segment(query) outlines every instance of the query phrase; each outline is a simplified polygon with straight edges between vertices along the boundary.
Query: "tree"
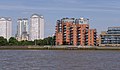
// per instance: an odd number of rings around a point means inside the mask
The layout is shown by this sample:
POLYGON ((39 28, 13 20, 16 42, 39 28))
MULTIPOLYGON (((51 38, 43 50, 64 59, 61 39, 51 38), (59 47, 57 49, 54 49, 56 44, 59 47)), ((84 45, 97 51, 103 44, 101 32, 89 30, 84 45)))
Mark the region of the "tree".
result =
POLYGON ((13 37, 12 36, 9 40, 9 45, 18 45, 19 42, 13 37))
POLYGON ((25 41, 25 44, 28 45, 34 45, 34 41, 25 41))
POLYGON ((0 46, 4 46, 8 44, 7 39, 3 38, 5 37, 0 37, 0 46))
POLYGON ((34 41, 33 41, 21 40, 23 41, 18 41, 18 44, 19 46, 23 46, 34 45, 34 41))
POLYGON ((8 40, 3 37, 0 37, 0 46, 10 45, 11 46, 21 46, 34 45, 41 45, 39 46, 43 45, 41 46, 46 45, 55 45, 55 36, 51 37, 49 37, 42 39, 31 41, 26 41, 28 40, 22 41, 18 41, 16 38, 12 37, 7 41, 8 40))
POLYGON ((34 40, 35 45, 45 45, 45 44, 44 40, 40 39, 38 40, 34 40))
POLYGON ((45 45, 55 45, 55 36, 50 37, 44 38, 45 45))

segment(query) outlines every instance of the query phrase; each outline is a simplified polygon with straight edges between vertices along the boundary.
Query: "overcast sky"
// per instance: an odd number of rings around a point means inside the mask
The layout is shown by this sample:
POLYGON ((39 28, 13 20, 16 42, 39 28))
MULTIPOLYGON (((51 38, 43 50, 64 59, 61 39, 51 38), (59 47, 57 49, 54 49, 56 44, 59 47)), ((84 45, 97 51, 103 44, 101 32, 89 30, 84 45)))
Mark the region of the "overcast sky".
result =
POLYGON ((3 17, 11 17, 13 22, 13 36, 16 32, 17 19, 20 18, 25 18, 23 17, 30 19, 30 16, 34 13, 36 13, 44 16, 45 20, 45 35, 46 37, 51 35, 56 32, 55 31, 56 20, 61 19, 65 17, 74 18, 78 18, 82 17, 90 19, 89 24, 90 24, 90 28, 96 28, 99 34, 102 31, 107 30, 108 27, 115 26, 120 26, 120 0, 1 0, 0 3, 0 16, 3 17))

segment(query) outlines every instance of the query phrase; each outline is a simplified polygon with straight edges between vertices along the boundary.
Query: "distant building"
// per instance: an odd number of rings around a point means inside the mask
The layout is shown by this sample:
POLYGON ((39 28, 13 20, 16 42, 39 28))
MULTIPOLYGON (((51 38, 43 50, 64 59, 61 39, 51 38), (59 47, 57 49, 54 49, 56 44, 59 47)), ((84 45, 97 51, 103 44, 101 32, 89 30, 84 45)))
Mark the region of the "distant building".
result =
POLYGON ((36 14, 33 14, 30 19, 30 40, 34 41, 36 39, 44 39, 44 17, 40 15, 36 14))
POLYGON ((0 36, 2 36, 8 40, 11 36, 12 38, 12 22, 11 18, 5 17, 0 17, 0 36))
POLYGON ((102 46, 109 46, 107 47, 114 46, 120 46, 120 27, 108 27, 108 30, 106 31, 101 32, 100 37, 100 41, 99 45, 102 46))
POLYGON ((100 36, 97 36, 96 43, 97 46, 99 46, 100 38, 100 36))
POLYGON ((26 18, 22 18, 24 19, 18 19, 17 22, 18 23, 17 28, 17 33, 16 37, 18 41, 24 40, 28 40, 29 39, 28 30, 28 19, 26 18))
POLYGON ((76 19, 74 18, 64 18, 60 20, 57 20, 56 30, 55 34, 56 38, 56 45, 74 45, 89 46, 95 46, 96 44, 96 35, 97 37, 96 33, 96 29, 89 29, 89 19, 83 18, 76 19))

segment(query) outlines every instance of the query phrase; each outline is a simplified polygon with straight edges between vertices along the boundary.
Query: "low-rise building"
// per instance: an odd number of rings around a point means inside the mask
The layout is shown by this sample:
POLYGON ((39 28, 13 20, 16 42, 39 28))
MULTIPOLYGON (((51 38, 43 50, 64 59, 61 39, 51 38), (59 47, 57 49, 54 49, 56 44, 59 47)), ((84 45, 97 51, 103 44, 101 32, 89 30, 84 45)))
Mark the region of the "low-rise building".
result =
POLYGON ((99 47, 100 46, 106 46, 110 47, 111 46, 116 46, 114 47, 119 46, 120 46, 120 27, 108 27, 108 30, 106 31, 101 32, 100 37, 99 47))

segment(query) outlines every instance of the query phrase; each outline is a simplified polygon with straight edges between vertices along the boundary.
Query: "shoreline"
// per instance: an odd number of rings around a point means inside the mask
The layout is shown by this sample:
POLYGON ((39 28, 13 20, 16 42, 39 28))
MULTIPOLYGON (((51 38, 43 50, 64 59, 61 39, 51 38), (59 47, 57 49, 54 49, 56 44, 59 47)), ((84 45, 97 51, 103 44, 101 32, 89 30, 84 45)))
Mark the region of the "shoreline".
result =
POLYGON ((41 46, 43 47, 39 46, 11 46, 13 47, 7 46, 2 46, 1 48, 0 46, 0 50, 120 50, 120 47, 97 47, 99 46, 93 47, 73 47, 75 46, 71 47, 65 47, 67 46, 60 47, 56 47, 58 46, 54 47, 49 47, 51 46, 47 47, 45 47, 41 46))

